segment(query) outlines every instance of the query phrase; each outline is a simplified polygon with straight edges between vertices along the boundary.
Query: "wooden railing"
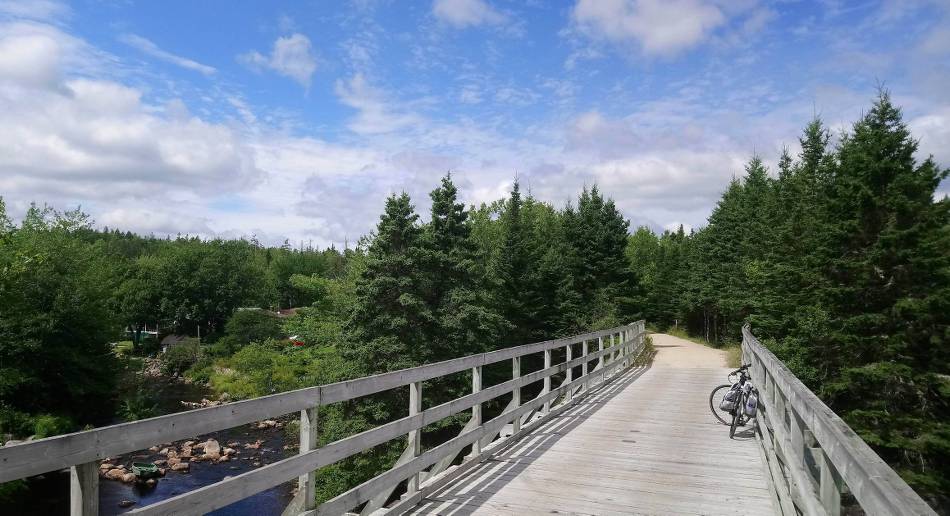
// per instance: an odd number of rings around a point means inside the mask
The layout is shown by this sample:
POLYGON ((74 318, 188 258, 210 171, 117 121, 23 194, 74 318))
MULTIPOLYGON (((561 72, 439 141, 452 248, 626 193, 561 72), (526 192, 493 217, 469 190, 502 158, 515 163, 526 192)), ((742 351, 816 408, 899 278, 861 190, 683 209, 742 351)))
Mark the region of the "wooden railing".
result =
POLYGON ((295 412, 300 412, 300 449, 297 455, 135 510, 131 514, 163 515, 200 514, 212 511, 288 481, 298 478, 299 492, 285 514, 341 514, 362 505, 362 514, 406 509, 502 447, 518 439, 630 365, 643 350, 645 329, 643 321, 611 329, 499 350, 393 372, 91 430, 17 444, 0 448, 0 483, 70 467, 70 508, 72 516, 90 516, 98 513, 98 460, 105 458, 295 412), (318 448, 317 422, 319 407, 398 388, 409 388, 408 416, 318 448), (315 470, 403 436, 407 438, 408 448, 393 468, 316 507, 314 503, 315 470), (422 382, 469 370, 472 374, 472 393, 428 409, 422 406, 422 382), (459 435, 423 453, 419 436, 423 427, 471 408, 472 416, 459 435), (483 389, 482 367, 510 359, 513 379, 483 389), (499 416, 483 422, 481 404, 511 393, 512 400, 499 416), (544 353, 544 369, 521 375, 521 359, 536 353, 544 353), (521 389, 539 380, 544 383, 539 395, 528 402, 521 402, 521 389), (407 492, 391 506, 384 507, 399 485, 408 479, 407 492), (553 351, 564 347, 566 360, 553 365, 553 351), (561 385, 552 387, 552 376, 565 372, 561 385), (459 465, 453 465, 461 452, 472 449, 459 465), (582 374, 573 376, 578 367, 582 374))
POLYGON ((742 354, 744 363, 753 365, 750 369, 754 385, 758 386, 760 407, 756 421, 763 457, 766 462, 776 505, 784 516, 793 516, 797 514, 838 516, 841 512, 843 491, 848 490, 866 514, 887 516, 898 515, 932 515, 936 514, 851 428, 791 373, 787 367, 759 342, 747 326, 743 328, 742 354))

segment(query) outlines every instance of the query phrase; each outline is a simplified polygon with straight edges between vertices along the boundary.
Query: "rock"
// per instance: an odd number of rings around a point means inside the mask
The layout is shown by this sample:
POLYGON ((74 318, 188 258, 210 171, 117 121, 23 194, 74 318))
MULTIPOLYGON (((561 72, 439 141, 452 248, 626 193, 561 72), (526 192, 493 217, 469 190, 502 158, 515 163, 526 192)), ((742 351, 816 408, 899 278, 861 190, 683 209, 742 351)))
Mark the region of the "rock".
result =
POLYGON ((169 451, 169 448, 165 447, 166 448, 162 448, 158 453, 162 455, 168 455, 169 451))
POLYGON ((246 443, 244 446, 245 449, 259 449, 261 445, 263 442, 259 439, 254 442, 256 443, 246 443))
POLYGON ((232 441, 227 444, 227 447, 234 448, 236 448, 240 446, 240 443, 236 441, 232 441))
POLYGON ((177 451, 173 450, 169 450, 166 455, 169 459, 178 457, 178 455, 177 451))
POLYGON ((261 462, 256 461, 252 463, 253 468, 254 467, 260 467, 262 465, 261 462))
POLYGON ((230 466, 229 469, 232 470, 236 470, 240 468, 237 466, 230 466))
POLYGON ((226 402, 230 400, 230 394, 227 392, 223 392, 219 397, 219 401, 226 402))
POLYGON ((121 477, 121 481, 125 483, 131 483, 135 481, 137 476, 133 473, 129 472, 130 473, 126 473, 121 477))
POLYGON ((157 460, 153 461, 153 464, 157 466, 162 466, 166 465, 168 461, 166 460, 157 460))
POLYGON ((165 476, 166 474, 166 469, 164 468, 158 468, 158 474, 161 476, 165 476))
POLYGON ((187 445, 183 445, 181 449, 179 456, 182 458, 188 458, 192 456, 192 451, 193 453, 192 447, 187 445))
POLYGON ((136 502, 131 500, 123 500, 118 503, 118 506, 122 508, 127 508, 132 506, 136 504, 136 502))
POLYGON ((171 470, 181 472, 186 472, 190 470, 190 463, 186 462, 182 462, 171 466, 171 470))
POLYGON ((100 471, 107 471, 116 467, 112 464, 108 463, 101 463, 99 467, 100 471))
POLYGON ((157 485, 157 480, 153 478, 149 478, 151 479, 147 479, 145 483, 148 487, 153 487, 157 485))
POLYGON ((230 459, 231 458, 227 455, 221 455, 215 460, 217 463, 224 462, 228 462, 230 459))
POLYGON ((148 451, 152 453, 156 453, 159 451, 159 447, 157 446, 153 446, 148 448, 148 451))
POLYGON ((231 447, 226 447, 222 449, 222 454, 225 455, 234 455, 238 453, 238 451, 231 447))
POLYGON ((190 440, 183 443, 183 446, 189 447, 193 447, 196 446, 196 441, 190 440))
POLYGON ((166 462, 168 466, 174 468, 175 465, 177 465, 182 462, 180 458, 174 457, 170 457, 166 462))
POLYGON ((278 423, 277 421, 273 420, 265 420, 258 423, 257 422, 256 428, 259 429, 266 429, 273 428, 277 427, 278 423))
POLYGON ((202 448, 204 449, 205 454, 220 455, 221 451, 221 447, 217 441, 213 439, 209 439, 202 444, 202 448))

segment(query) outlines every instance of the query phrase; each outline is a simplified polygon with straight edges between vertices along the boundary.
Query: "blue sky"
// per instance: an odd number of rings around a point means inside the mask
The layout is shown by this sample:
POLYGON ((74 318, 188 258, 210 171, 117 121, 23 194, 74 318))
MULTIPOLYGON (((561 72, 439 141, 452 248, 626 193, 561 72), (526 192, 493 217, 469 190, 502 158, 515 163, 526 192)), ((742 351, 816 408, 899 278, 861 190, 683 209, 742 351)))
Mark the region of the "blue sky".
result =
POLYGON ((950 5, 949 1, 817 2, 734 0, 576 0, 559 2, 491 0, 263 2, 0 1, 0 181, 0 193, 16 216, 33 201, 67 209, 80 205, 101 225, 160 235, 181 233, 233 237, 254 235, 267 243, 310 241, 319 246, 352 241, 373 228, 387 194, 407 190, 423 214, 428 208, 427 193, 444 173, 452 170, 467 203, 481 203, 504 196, 516 175, 540 198, 561 206, 585 185, 598 184, 634 223, 658 228, 702 225, 725 186, 754 152, 774 164, 784 145, 796 153, 799 130, 816 113, 840 133, 868 107, 881 82, 893 92, 925 154, 950 167, 950 5))

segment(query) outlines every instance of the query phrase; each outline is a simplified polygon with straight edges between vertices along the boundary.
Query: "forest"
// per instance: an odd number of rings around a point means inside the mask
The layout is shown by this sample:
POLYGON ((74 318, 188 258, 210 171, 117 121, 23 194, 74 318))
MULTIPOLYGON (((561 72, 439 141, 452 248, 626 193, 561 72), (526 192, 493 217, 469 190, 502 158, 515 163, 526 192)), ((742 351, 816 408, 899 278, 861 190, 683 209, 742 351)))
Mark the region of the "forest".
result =
MULTIPOLYGON (((935 193, 948 172, 930 159, 916 160, 916 142, 885 91, 847 133, 834 136, 819 118, 806 125, 797 157, 785 151, 775 172, 754 156, 741 176, 729 183, 704 227, 692 232, 633 229, 613 201, 595 186, 583 189, 574 201, 561 208, 523 194, 516 180, 507 198, 467 208, 449 174, 431 192, 431 210, 423 220, 406 193, 390 195, 374 230, 350 250, 265 246, 253 239, 156 238, 96 226, 81 210, 61 212, 35 205, 15 224, 0 198, 0 440, 42 437, 156 414, 146 385, 120 388, 118 370, 144 368, 148 358, 158 359, 165 373, 184 377, 240 399, 378 373, 549 338, 615 326, 642 318, 659 331, 684 331, 717 347, 736 343, 745 323, 918 491, 931 499, 950 491, 950 203, 935 193), (146 329, 190 336, 190 340, 163 353, 146 329), (293 315, 277 318, 275 311, 295 307, 293 315)), ((392 393, 377 399, 328 407, 320 416, 320 441, 326 443, 404 415, 406 393, 392 393)), ((401 451, 401 443, 391 443, 321 470, 317 497, 327 499, 389 467, 401 451)), ((461 377, 427 391, 438 399, 455 397, 467 384, 461 377)), ((465 420, 450 419, 428 433, 456 430, 465 420)))

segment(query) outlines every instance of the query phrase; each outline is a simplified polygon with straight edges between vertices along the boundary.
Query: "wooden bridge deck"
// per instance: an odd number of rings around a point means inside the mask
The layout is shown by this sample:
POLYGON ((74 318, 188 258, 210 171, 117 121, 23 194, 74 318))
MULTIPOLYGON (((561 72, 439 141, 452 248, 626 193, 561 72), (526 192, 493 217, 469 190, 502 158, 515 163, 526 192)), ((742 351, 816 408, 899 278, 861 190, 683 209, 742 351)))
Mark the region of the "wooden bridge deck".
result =
POLYGON ((724 382, 728 368, 718 367, 723 359, 707 348, 667 335, 654 335, 658 355, 652 367, 627 371, 589 399, 571 408, 423 501, 409 514, 442 515, 483 514, 775 514, 764 464, 751 431, 737 433, 735 441, 729 439, 728 428, 718 423, 708 411, 708 396, 713 387, 724 382))

